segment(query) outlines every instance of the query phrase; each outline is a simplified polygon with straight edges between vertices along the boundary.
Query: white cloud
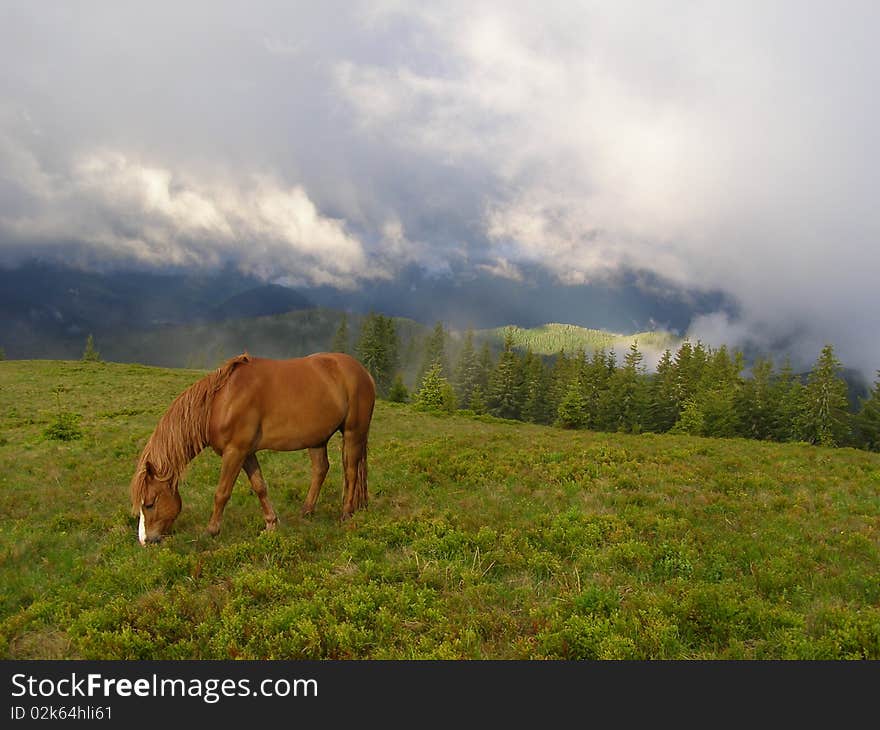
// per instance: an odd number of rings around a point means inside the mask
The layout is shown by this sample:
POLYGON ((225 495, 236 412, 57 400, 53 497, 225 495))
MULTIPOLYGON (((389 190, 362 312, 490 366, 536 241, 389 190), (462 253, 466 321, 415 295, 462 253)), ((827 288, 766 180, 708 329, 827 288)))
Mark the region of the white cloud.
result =
MULTIPOLYGON (((422 28, 442 66, 415 70, 404 64, 347 64, 340 87, 365 125, 395 129, 394 142, 415 154, 462 167, 485 166, 494 182, 484 201, 483 232, 498 268, 519 262, 540 264, 569 284, 610 276, 623 267, 647 270, 685 287, 724 291, 740 304, 740 320, 708 329, 734 339, 776 341, 798 331, 803 342, 835 341, 849 357, 880 365, 880 343, 865 342, 863 332, 880 328, 880 302, 874 281, 880 265, 880 213, 873 193, 880 112, 874 91, 880 81, 873 37, 864 30, 880 19, 876 6, 859 4, 843 12, 831 5, 680 4, 669 7, 601 3, 551 4, 541 13, 515 3, 448 4, 430 11, 390 10, 422 28)), ((713 321, 701 320, 694 329, 704 331, 713 321)))
POLYGON ((498 278, 502 278, 520 282, 524 280, 523 274, 519 267, 504 258, 501 258, 490 264, 479 264, 477 268, 490 274, 498 278))
POLYGON ((34 210, 28 215, 5 214, 0 220, 0 228, 14 239, 64 247, 72 238, 98 247, 97 253, 116 261, 164 266, 216 266, 227 260, 235 260, 242 270, 267 278, 284 277, 287 281, 349 288, 362 278, 388 277, 388 271, 370 259, 361 240, 346 228, 345 222, 322 215, 301 185, 287 186, 268 176, 249 175, 235 181, 227 176, 204 177, 131 158, 116 151, 92 152, 76 160, 66 174, 47 184, 47 176, 34 169, 26 179, 40 183, 27 189, 34 210))
POLYGON ((873 371, 880 363, 880 341, 864 334, 880 330, 876 272, 880 267, 880 209, 876 204, 876 160, 880 158, 880 75, 875 38, 880 9, 874 2, 831 3, 691 2, 657 4, 595 1, 406 3, 378 2, 235 6, 150 4, 77 9, 75 24, 65 5, 23 4, 0 28, 0 227, 9 239, 57 244, 59 256, 87 250, 131 260, 192 265, 231 261, 266 276, 291 275, 293 281, 351 286, 364 277, 391 275, 399 266, 416 263, 437 271, 469 265, 508 278, 537 264, 565 283, 590 282, 629 268, 652 272, 675 286, 723 291, 739 305, 738 319, 698 320, 693 330, 731 338, 795 342, 806 348, 832 340, 845 361, 873 371))

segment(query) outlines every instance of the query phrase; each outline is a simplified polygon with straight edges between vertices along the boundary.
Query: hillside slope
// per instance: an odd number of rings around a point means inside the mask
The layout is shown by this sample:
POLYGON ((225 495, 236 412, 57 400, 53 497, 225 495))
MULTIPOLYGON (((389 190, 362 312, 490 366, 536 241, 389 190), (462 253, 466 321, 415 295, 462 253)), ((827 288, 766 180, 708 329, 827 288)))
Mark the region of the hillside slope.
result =
POLYGON ((604 330, 581 327, 571 324, 549 323, 544 325, 528 328, 511 326, 475 331, 475 336, 498 345, 503 344, 506 336, 510 335, 516 347, 522 349, 530 348, 534 353, 545 355, 554 355, 563 350, 571 354, 580 349, 589 354, 594 350, 627 349, 632 342, 637 342, 641 349, 661 350, 666 348, 675 349, 680 343, 680 339, 665 331, 652 331, 629 334, 614 333, 604 330))
POLYGON ((264 452, 260 458, 281 523, 278 533, 264 534, 258 504, 240 476, 216 540, 204 534, 220 463, 212 452, 196 458, 181 488, 185 507, 170 538, 157 548, 138 546, 126 491, 138 452, 169 402, 203 371, 73 362, 0 362, 0 657, 39 658, 880 658, 880 455, 851 450, 668 436, 599 434, 461 417, 439 417, 379 402, 370 441, 370 508, 341 526, 338 436, 331 443, 331 470, 312 520, 298 517, 309 475, 307 455, 264 452), (63 410, 83 436, 61 442, 43 435, 63 410))

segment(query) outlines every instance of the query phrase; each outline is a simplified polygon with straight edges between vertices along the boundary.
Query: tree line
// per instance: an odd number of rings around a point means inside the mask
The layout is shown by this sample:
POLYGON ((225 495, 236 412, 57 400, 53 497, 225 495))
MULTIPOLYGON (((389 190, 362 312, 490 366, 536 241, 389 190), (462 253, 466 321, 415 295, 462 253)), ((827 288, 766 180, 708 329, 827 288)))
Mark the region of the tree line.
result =
POLYGON ((334 351, 351 351, 374 376, 380 397, 397 402, 411 402, 418 408, 451 412, 458 410, 566 428, 634 433, 653 432, 780 441, 797 441, 826 446, 849 446, 880 451, 880 376, 854 411, 850 405, 841 365, 831 344, 824 346, 807 376, 796 375, 787 359, 778 366, 769 358, 757 358, 747 369, 743 354, 686 340, 675 350, 665 349, 654 372, 648 372, 637 342, 633 342, 620 363, 614 349, 579 350, 569 353, 561 349, 553 358, 515 349, 512 335, 506 336, 503 349, 496 355, 485 342, 479 345, 469 329, 451 362, 449 335, 438 322, 417 353, 410 342, 404 353, 393 319, 373 312, 363 320, 360 332, 353 344, 344 317, 331 346, 334 351), (402 360, 420 359, 413 388, 408 388, 401 373, 402 360))

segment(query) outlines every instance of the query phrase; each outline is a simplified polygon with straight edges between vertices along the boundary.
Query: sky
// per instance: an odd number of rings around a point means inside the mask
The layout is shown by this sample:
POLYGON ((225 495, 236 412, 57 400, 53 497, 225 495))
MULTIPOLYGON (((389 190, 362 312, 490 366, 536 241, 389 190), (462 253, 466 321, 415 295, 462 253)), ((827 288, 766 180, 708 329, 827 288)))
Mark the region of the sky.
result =
POLYGON ((829 342, 844 362, 871 376, 880 366, 880 209, 876 187, 880 157, 880 61, 875 45, 880 9, 876 2, 408 2, 118 2, 37 3, 0 0, 0 264, 9 265, 35 255, 88 268, 234 266, 275 283, 348 289, 393 278, 414 264, 434 276, 490 275, 517 282, 537 266, 561 286, 612 281, 623 272, 642 272, 672 288, 721 293, 736 306, 695 318, 689 334, 712 344, 780 347, 812 359, 829 342))

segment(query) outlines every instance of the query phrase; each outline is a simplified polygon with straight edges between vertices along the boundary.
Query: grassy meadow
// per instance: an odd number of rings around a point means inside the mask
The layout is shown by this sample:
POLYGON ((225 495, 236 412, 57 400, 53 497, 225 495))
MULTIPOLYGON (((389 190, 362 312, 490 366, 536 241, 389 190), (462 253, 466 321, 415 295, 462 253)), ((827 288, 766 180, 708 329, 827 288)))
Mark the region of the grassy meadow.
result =
POLYGON ((308 454, 262 452, 260 458, 281 523, 276 533, 263 533, 259 504, 240 475, 217 539, 204 534, 220 463, 210 450, 194 460, 181 487, 184 505, 173 535, 158 546, 141 548, 128 505, 128 482, 140 449, 170 401, 204 372, 114 364, 48 361, 0 361, 0 656, 5 658, 180 659, 237 658, 672 659, 880 659, 880 455, 855 450, 664 435, 633 436, 572 431, 466 416, 435 416, 383 401, 377 405, 370 442, 370 508, 340 525, 341 479, 338 435, 331 444, 331 470, 312 519, 298 516, 310 478, 308 454))

